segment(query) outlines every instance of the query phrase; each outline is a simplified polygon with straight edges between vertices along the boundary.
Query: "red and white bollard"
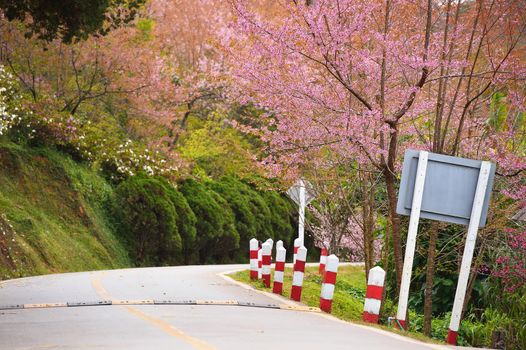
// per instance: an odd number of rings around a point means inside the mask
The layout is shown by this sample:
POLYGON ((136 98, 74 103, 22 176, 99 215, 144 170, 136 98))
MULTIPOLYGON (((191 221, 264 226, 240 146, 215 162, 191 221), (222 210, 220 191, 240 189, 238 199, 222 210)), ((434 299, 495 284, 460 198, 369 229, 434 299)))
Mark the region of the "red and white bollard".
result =
POLYGON ((258 248, 258 279, 261 279, 262 277, 262 249, 260 248, 258 248))
POLYGON ((320 309, 325 312, 330 313, 332 308, 332 304, 335 286, 339 261, 338 257, 332 253, 331 255, 327 257, 327 261, 321 290, 320 303, 320 309))
POLYGON ((282 240, 278 240, 276 243, 276 261, 277 259, 277 253, 280 247, 284 247, 283 242, 282 240))
POLYGON ((269 242, 268 241, 262 245, 262 277, 265 287, 269 288, 270 286, 271 260, 271 246, 269 242))
POLYGON ((291 299, 299 302, 301 299, 302 287, 304 275, 305 266, 307 254, 307 249, 303 246, 298 249, 296 258, 296 262, 294 264, 293 273, 293 277, 291 293, 291 299))
POLYGON ((322 276, 324 274, 326 265, 327 263, 327 252, 326 248, 321 248, 320 262, 319 267, 319 272, 322 276))
POLYGON ((250 240, 249 245, 250 268, 250 277, 253 281, 254 280, 258 279, 258 243, 257 239, 254 238, 250 240))
POLYGON ((300 247, 300 240, 301 239, 297 238, 294 240, 294 244, 293 259, 293 265, 296 261, 298 250, 300 247))
POLYGON ((378 323, 381 304, 382 300, 382 296, 384 283, 386 273, 381 267, 377 266, 369 270, 368 285, 367 285, 363 316, 363 321, 371 323, 378 323))
POLYGON ((269 243, 270 245, 270 249, 271 253, 270 254, 271 258, 270 259, 272 264, 272 253, 274 242, 270 237, 265 243, 269 243))
POLYGON ((282 246, 278 247, 279 240, 276 245, 277 246, 276 259, 274 275, 273 292, 277 294, 282 294, 283 286, 283 281, 285 264, 286 254, 286 249, 282 246))

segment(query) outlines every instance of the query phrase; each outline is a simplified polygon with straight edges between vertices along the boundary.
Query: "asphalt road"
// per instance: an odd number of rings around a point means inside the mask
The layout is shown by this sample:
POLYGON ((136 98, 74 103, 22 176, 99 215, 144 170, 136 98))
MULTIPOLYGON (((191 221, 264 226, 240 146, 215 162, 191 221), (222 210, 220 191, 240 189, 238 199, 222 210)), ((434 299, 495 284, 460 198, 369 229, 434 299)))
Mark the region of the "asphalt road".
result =
MULTIPOLYGON (((425 344, 379 330, 344 322, 320 313, 223 305, 113 305, 105 306, 41 308, 5 310, 0 310, 0 349, 153 349, 251 349, 363 349, 367 350, 386 349, 392 350, 449 349, 444 346, 425 344)), ((108 299, 173 299, 232 300, 262 303, 285 303, 285 299, 252 290, 222 276, 222 273, 246 267, 246 265, 214 265, 132 269, 48 275, 0 282, 0 304, 59 303, 108 299)))

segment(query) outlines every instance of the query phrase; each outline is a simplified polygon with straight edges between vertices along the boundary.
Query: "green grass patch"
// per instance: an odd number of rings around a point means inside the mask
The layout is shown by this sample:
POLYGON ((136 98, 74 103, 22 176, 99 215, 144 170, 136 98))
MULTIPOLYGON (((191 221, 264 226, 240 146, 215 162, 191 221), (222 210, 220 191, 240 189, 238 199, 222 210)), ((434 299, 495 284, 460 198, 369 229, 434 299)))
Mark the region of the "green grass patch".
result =
MULTIPOLYGON (((365 273, 363 267, 359 266, 343 266, 339 268, 332 307, 332 314, 339 318, 350 321, 356 321, 361 320, 366 287, 365 280, 365 273)), ((306 267, 302 292, 302 302, 308 306, 319 307, 319 303, 321 290, 322 278, 318 271, 318 267, 306 267)), ((241 282, 249 284, 257 289, 261 290, 272 291, 269 288, 265 288, 262 281, 251 281, 249 277, 249 270, 234 273, 229 276, 241 282)), ((292 269, 286 267, 284 277, 283 296, 290 298, 290 294, 292 282, 292 269)))
POLYGON ((0 257, 0 280, 4 279, 49 273, 89 270, 123 267, 132 265, 126 251, 116 237, 105 207, 112 192, 111 186, 94 171, 85 165, 77 163, 62 153, 46 148, 31 148, 0 140, 0 257))
MULTIPOLYGON (((339 266, 332 307, 332 315, 340 319, 373 327, 389 331, 422 341, 430 343, 443 344, 443 342, 427 337, 420 333, 408 331, 401 331, 393 327, 385 325, 375 325, 363 322, 362 317, 366 287, 365 271, 363 266, 347 266, 339 266)), ((321 291, 322 278, 318 272, 318 266, 308 266, 305 271, 301 302, 308 306, 315 307, 319 307, 319 303, 321 291)), ((272 288, 266 288, 261 280, 256 281, 250 280, 249 270, 244 270, 229 274, 229 277, 249 285, 259 290, 271 292, 272 288)), ((292 284, 292 268, 286 268, 284 275, 283 296, 289 298, 292 284)))

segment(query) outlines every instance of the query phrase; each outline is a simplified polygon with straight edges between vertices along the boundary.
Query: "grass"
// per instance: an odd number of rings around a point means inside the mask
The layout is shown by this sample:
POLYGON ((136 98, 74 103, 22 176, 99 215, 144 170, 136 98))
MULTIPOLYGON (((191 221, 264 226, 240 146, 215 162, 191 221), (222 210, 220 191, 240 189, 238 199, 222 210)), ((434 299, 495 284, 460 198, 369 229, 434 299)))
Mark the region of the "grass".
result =
POLYGON ((94 171, 59 152, 44 148, 30 148, 14 144, 5 140, 0 140, 0 280, 4 279, 49 273, 102 269, 130 266, 131 264, 125 249, 115 236, 105 206, 112 190, 109 184, 94 171))
MULTIPOLYGON (((427 337, 421 333, 408 331, 401 331, 393 327, 385 325, 376 325, 363 322, 362 317, 366 286, 365 272, 363 266, 341 266, 338 270, 337 280, 334 294, 331 314, 340 319, 373 327, 389 331, 428 343, 443 344, 443 342, 427 337)), ((319 307, 319 302, 321 290, 322 277, 319 275, 317 266, 308 266, 305 270, 301 302, 308 306, 319 307)), ((271 292, 272 288, 266 288, 261 280, 254 281, 249 278, 249 270, 244 270, 229 274, 231 278, 249 285, 259 290, 271 292)), ((289 298, 292 282, 292 269, 286 267, 284 277, 283 296, 289 298)))

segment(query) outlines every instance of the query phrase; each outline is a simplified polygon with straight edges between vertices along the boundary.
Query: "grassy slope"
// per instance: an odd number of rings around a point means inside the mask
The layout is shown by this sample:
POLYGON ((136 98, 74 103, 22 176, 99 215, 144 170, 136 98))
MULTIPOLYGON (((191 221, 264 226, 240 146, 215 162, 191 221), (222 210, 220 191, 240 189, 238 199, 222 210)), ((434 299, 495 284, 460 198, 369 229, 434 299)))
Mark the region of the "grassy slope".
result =
POLYGON ((61 153, 46 149, 30 149, 0 140, 0 279, 56 272, 75 271, 129 266, 131 263, 122 245, 114 236, 104 210, 104 206, 111 192, 111 187, 98 175, 86 167, 75 162, 61 153))
MULTIPOLYGON (((402 332, 393 327, 389 327, 381 325, 373 325, 362 322, 362 316, 366 286, 365 272, 363 267, 359 266, 341 266, 338 270, 337 281, 335 289, 332 307, 332 315, 341 319, 357 323, 361 323, 408 336, 425 342, 438 343, 443 343, 433 339, 429 338, 420 333, 412 332, 402 332)), ((319 307, 319 302, 322 278, 318 273, 318 266, 314 267, 306 267, 302 292, 302 303, 314 307, 319 307)), ((230 274, 229 276, 236 280, 250 285, 259 290, 271 292, 271 289, 265 288, 262 281, 251 281, 249 277, 249 271, 245 270, 230 274)), ((292 268, 286 268, 284 278, 283 296, 290 298, 290 293, 292 281, 292 268)))

